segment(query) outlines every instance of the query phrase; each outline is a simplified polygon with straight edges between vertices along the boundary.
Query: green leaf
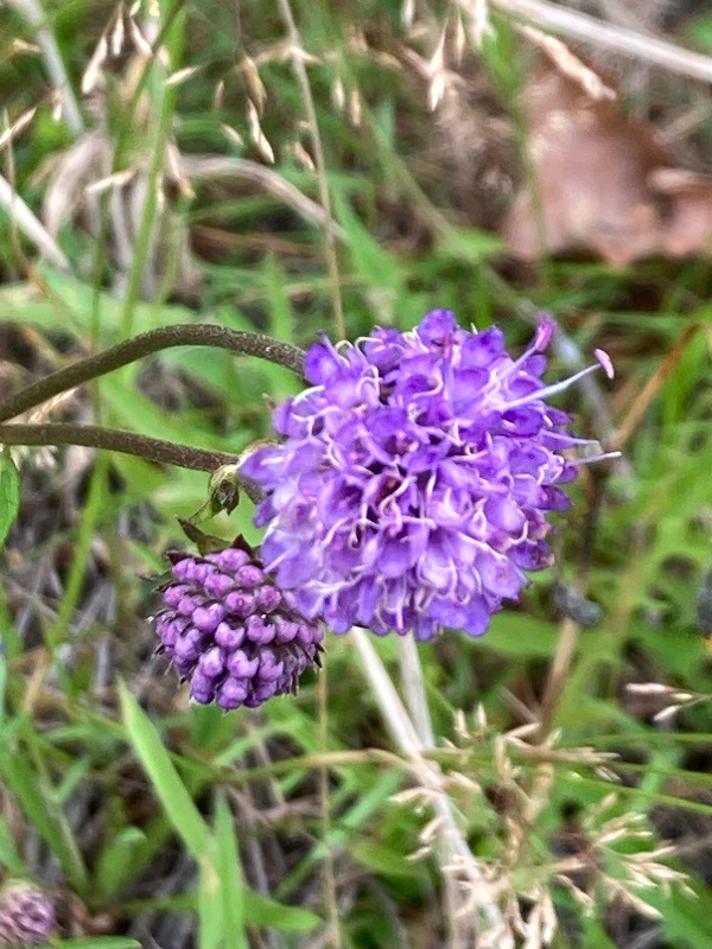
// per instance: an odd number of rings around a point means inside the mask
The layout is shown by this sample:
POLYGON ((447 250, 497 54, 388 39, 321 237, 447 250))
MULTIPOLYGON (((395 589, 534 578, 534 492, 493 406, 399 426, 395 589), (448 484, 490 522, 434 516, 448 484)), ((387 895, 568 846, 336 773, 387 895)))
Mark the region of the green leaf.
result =
POLYGON ((117 884, 127 880, 130 874, 133 859, 139 845, 145 841, 145 833, 137 827, 129 825, 119 830, 102 851, 98 859, 95 880, 98 893, 105 897, 111 896, 117 889, 117 884))
POLYGON ((252 925, 269 927, 283 931, 304 932, 323 925, 323 920, 313 912, 301 908, 288 906, 250 890, 245 890, 245 918, 252 925))
POLYGON ((8 451, 2 450, 0 454, 0 548, 3 545, 14 523, 18 513, 20 497, 20 477, 16 467, 8 451))
POLYGON ((244 928, 244 914, 245 888, 241 871, 240 859, 233 818, 224 796, 220 793, 216 799, 215 824, 216 865, 220 889, 219 896, 222 903, 222 912, 224 931, 224 949, 244 949, 247 945, 244 928))
POLYGON ((226 944, 223 937, 225 933, 223 905, 219 897, 220 881, 214 864, 211 859, 206 859, 201 866, 200 879, 197 894, 197 908, 199 923, 199 949, 224 949, 226 944))
POLYGON ((712 805, 699 801, 657 792, 644 792, 636 787, 632 787, 622 784, 614 784, 601 778, 596 778, 576 772, 568 773, 562 770, 559 775, 560 786, 565 786, 573 792, 583 787, 597 788, 609 794, 613 789, 617 795, 627 797, 636 796, 647 800, 654 805, 663 805, 712 816, 712 805))
POLYGON ((187 538, 196 545, 199 551, 203 555, 220 550, 225 547, 224 541, 220 538, 206 533, 199 528, 189 519, 178 517, 177 519, 180 526, 187 538))
POLYGON ((707 889, 690 879, 688 882, 695 893, 687 893, 674 885, 668 894, 659 888, 654 888, 640 892, 641 897, 661 913, 661 924, 671 944, 682 949, 695 949, 700 946, 712 945, 712 900, 707 889))
POLYGON ((391 876, 413 878, 417 877, 417 871, 412 861, 408 860, 402 853, 366 838, 359 838, 352 841, 348 847, 353 858, 364 866, 380 874, 391 876))
POLYGON ((32 767, 25 747, 10 749, 6 745, 0 758, 0 772, 4 777, 11 793, 22 808, 26 816, 62 865, 74 888, 81 893, 85 892, 88 884, 87 876, 80 852, 70 826, 62 810, 52 799, 52 791, 40 775, 32 767))
POLYGON ((119 692, 123 719, 133 747, 147 774, 170 822, 187 847, 199 862, 207 855, 210 843, 210 834, 207 826, 174 766, 157 730, 124 683, 119 682, 119 692))
POLYGON ((471 228, 470 229, 453 227, 438 241, 438 249, 442 254, 469 262, 478 263, 501 252, 505 246, 504 240, 488 232, 471 228))
POLYGON ((355 214, 343 194, 335 194, 335 209, 339 222, 347 232, 349 239, 349 249, 354 269, 368 287, 389 291, 393 295, 394 302, 402 294, 404 280, 404 269, 399 259, 385 249, 382 243, 376 240, 355 214))
POLYGON ((0 867, 4 868, 11 876, 22 877, 26 876, 29 871, 16 849, 15 843, 6 818, 0 815, 0 867))
POLYGON ((486 638, 482 643, 482 647, 494 650, 508 656, 517 657, 545 657, 553 655, 557 640, 557 630, 555 624, 532 616, 523 616, 517 613, 501 613, 494 617, 486 638))

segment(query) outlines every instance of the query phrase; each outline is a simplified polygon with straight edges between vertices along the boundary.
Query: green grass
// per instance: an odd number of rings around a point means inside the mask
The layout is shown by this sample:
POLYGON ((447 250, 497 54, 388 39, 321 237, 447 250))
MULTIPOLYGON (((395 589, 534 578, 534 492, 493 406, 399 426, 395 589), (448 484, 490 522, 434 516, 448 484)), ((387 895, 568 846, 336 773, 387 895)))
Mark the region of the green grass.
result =
MULTIPOLYGON (((57 946, 119 949, 162 938, 203 949, 310 945, 330 919, 325 867, 333 863, 339 918, 333 946, 416 945, 423 930, 445 945, 448 917, 439 858, 410 861, 430 812, 392 800, 412 783, 407 765, 369 750, 395 749, 350 638, 329 637, 327 715, 321 723, 315 676, 307 676, 299 696, 228 714, 189 705, 172 672, 151 656, 153 592, 141 576, 162 571, 162 552, 182 541, 176 518, 192 515, 206 499, 207 475, 163 469, 131 457, 86 457, 60 452, 55 469, 35 468, 24 454, 15 465, 0 453, 0 541, 10 528, 0 586, 0 781, 0 876, 27 876, 52 887, 63 924, 57 946), (327 768, 329 822, 319 808, 319 769, 327 768)), ((522 892, 553 862, 552 848, 579 838, 582 816, 613 791, 617 816, 645 815, 654 845, 665 815, 675 814, 680 845, 709 834, 711 820, 712 711, 702 702, 663 728, 625 695, 625 682, 650 680, 709 694, 710 658, 697 626, 696 597, 712 555, 709 261, 649 262, 623 271, 592 262, 551 261, 526 273, 508 264, 499 237, 469 224, 451 187, 429 174, 437 129, 424 106, 425 92, 407 71, 347 42, 358 20, 380 52, 398 53, 400 3, 374 0, 353 11, 349 5, 294 3, 306 49, 322 58, 309 67, 326 154, 335 217, 347 237, 338 249, 341 290, 351 339, 378 323, 410 329, 431 306, 453 307, 464 325, 500 323, 514 351, 529 339, 531 307, 550 310, 584 355, 604 344, 617 360, 618 378, 608 398, 615 428, 625 420, 631 402, 681 340, 687 342, 625 444, 626 467, 605 480, 599 507, 588 475, 573 486, 573 510, 558 519, 556 578, 573 582, 587 564, 587 592, 603 609, 602 623, 582 634, 554 713, 560 753, 522 850, 522 892), (362 123, 355 129, 331 101, 336 79, 362 96, 362 123), (575 757, 582 745, 621 754, 607 766, 621 781, 575 757)), ((2 381, 4 390, 130 334, 177 322, 201 321, 261 331, 303 346, 331 327, 332 306, 321 229, 257 186, 229 179, 194 181, 192 196, 173 182, 156 198, 168 139, 186 153, 237 154, 221 123, 241 132, 245 157, 257 160, 244 111, 249 88, 239 63, 284 39, 277 5, 235 4, 191 1, 160 4, 169 61, 145 65, 140 95, 130 97, 118 60, 107 69, 105 89, 83 106, 89 129, 104 129, 111 169, 138 168, 151 196, 131 223, 134 260, 122 262, 107 191, 98 203, 99 231, 90 237, 76 202, 57 238, 72 264, 71 275, 29 261, 35 253, 0 209, 0 312, 12 367, 2 381), (189 65, 201 68, 182 84, 166 88, 165 76, 189 65), (175 249, 191 234, 195 280, 175 249), (224 80, 223 104, 214 105, 215 86, 224 80)), ((473 642, 453 633, 420 651, 441 766, 480 784, 483 794, 452 784, 451 796, 473 852, 484 860, 508 860, 507 823, 523 805, 503 776, 501 735, 522 722, 523 705, 535 711, 561 634, 549 572, 538 576, 521 604, 496 616, 486 637, 473 642), (487 731, 461 745, 454 717, 482 703, 487 731)), ((72 402, 68 411, 118 427, 235 454, 269 433, 269 407, 300 389, 286 370, 212 351, 180 349, 106 377, 72 402)), ((41 57, 11 52, 11 37, 33 38, 31 29, 8 4, 0 10, 0 93, 11 117, 40 102, 39 114, 14 145, 14 176, 19 192, 38 213, 59 152, 73 144, 69 130, 51 120, 41 57)), ((262 123, 278 157, 277 173, 316 200, 316 182, 289 151, 305 111, 291 66, 277 55, 259 68, 268 95, 262 123)), ((670 864, 689 873, 695 895, 644 893, 661 913, 659 944, 694 949, 712 942, 708 848, 670 864)), ((96 0, 45 4, 75 91, 112 7, 96 0)), ((593 915, 585 918, 563 886, 550 890, 563 919, 556 947, 623 945, 606 908, 608 896, 592 883, 593 915)), ((526 52, 504 23, 483 54, 484 69, 506 112, 529 67, 526 52)), ((210 533, 259 540, 248 499, 208 523, 210 533)), ((515 746, 508 750, 519 788, 533 795, 548 766, 515 746)), ((561 399, 583 433, 597 421, 579 389, 561 399)), ((375 644, 395 682, 399 678, 397 645, 388 638, 375 644)), ((694 35, 706 43, 708 16, 694 35)), ((616 847, 600 858, 616 867, 616 847)))

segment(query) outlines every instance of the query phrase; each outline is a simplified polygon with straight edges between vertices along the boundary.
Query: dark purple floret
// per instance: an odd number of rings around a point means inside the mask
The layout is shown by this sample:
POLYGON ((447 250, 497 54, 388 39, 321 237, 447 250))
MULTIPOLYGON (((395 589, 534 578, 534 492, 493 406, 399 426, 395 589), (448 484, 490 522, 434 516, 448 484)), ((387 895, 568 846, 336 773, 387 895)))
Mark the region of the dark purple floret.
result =
POLYGON ((28 883, 18 881, 7 884, 0 892, 0 946, 17 947, 42 945, 47 942, 56 925, 54 908, 48 897, 38 888, 28 883))
POLYGON ((184 553, 171 553, 172 579, 163 589, 164 609, 156 616, 156 629, 161 641, 161 649, 171 660, 181 678, 190 680, 192 699, 201 704, 215 703, 226 710, 243 706, 256 707, 272 696, 296 691, 300 677, 307 667, 318 664, 322 631, 319 624, 305 618, 297 607, 291 594, 281 592, 273 585, 255 556, 242 547, 231 547, 202 557, 184 553))
MULTIPOLYGON (((570 504, 560 486, 576 478, 578 463, 602 456, 593 442, 572 436, 569 416, 544 401, 599 365, 549 387, 542 382, 547 348, 555 331, 552 319, 542 319, 530 348, 515 361, 505 351, 503 334, 496 326, 478 333, 462 330, 448 309, 430 312, 415 330, 406 333, 380 328, 355 344, 321 341, 306 353, 306 376, 313 386, 275 409, 274 424, 284 441, 259 448, 244 459, 240 472, 261 486, 267 497, 257 508, 256 523, 267 528, 261 553, 279 588, 293 590, 297 607, 308 617, 321 617, 340 634, 357 624, 381 634, 414 632, 418 640, 429 640, 445 627, 458 627, 477 637, 505 599, 517 599, 530 571, 540 570, 550 563, 547 516, 570 504), (563 455, 565 448, 588 454, 573 461, 563 455)), ((599 364, 610 375, 610 359, 597 350, 599 364)))

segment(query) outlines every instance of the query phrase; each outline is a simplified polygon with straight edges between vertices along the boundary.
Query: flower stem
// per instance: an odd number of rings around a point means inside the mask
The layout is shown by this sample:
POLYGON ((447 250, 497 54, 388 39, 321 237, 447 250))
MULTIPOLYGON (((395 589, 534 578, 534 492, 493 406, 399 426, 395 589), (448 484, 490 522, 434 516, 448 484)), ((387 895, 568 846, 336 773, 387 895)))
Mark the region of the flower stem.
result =
MULTIPOLYGON (((435 748, 434 732, 428 704, 421 661, 417 644, 412 635, 407 635, 398 639, 401 681, 410 715, 421 745, 421 753, 435 748)), ((472 934, 467 921, 460 912, 461 897, 459 881, 448 874, 444 874, 445 898, 448 914, 451 945, 464 947, 470 943, 472 934)), ((441 846, 445 859, 464 855, 467 860, 473 859, 468 849, 462 850, 450 798, 444 793, 436 799, 435 809, 451 836, 454 827, 457 836, 449 840, 444 834, 441 846)), ((430 766, 439 769, 437 763, 430 766)))
MULTIPOLYGON (((371 635, 364 629, 353 627, 351 633, 385 724, 400 752, 410 763, 422 787, 432 792, 434 812, 440 819, 440 857, 442 866, 458 865, 461 879, 465 879, 472 893, 478 893, 477 912, 481 936, 502 932, 502 917, 496 901, 488 896, 485 875, 477 859, 473 854, 459 825, 438 764, 424 757, 432 748, 420 736, 371 640, 371 635)), ((472 941, 464 943, 458 936, 459 922, 455 917, 460 913, 455 911, 451 920, 452 946, 473 945, 472 941)), ((465 892, 458 898, 466 906, 469 893, 465 892)), ((417 683, 414 692, 419 690, 417 683)))
POLYGON ((0 422, 4 422, 46 401, 61 392, 118 369, 141 358, 171 347, 197 345, 221 348, 238 354, 255 356, 282 366, 301 376, 304 368, 304 354, 302 350, 262 334, 233 330, 210 324, 178 324, 149 331, 118 344, 93 356, 85 358, 38 381, 0 402, 0 422))
MULTIPOLYGON (((137 456, 156 463, 169 464, 188 469, 211 472, 223 465, 234 465, 238 460, 237 456, 226 453, 200 449, 138 434, 89 425, 65 423, 50 423, 28 424, 11 423, 0 425, 0 444, 7 445, 49 446, 54 445, 74 445, 114 451, 137 456)), ((260 494, 255 485, 246 480, 239 479, 240 486, 253 501, 260 501, 260 494)))
POLYGON ((416 641, 411 635, 399 638, 399 649, 401 680, 410 714, 421 741, 428 747, 434 747, 434 734, 428 706, 422 669, 416 641))

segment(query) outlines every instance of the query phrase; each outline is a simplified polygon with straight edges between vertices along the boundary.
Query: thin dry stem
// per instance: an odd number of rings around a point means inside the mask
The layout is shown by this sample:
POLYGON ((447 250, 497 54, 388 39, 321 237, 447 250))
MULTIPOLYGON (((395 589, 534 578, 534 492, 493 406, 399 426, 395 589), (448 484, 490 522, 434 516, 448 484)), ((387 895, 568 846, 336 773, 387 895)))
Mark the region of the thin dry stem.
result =
POLYGON ((542 740, 547 737, 551 729, 556 709, 570 668, 575 654, 581 628, 572 618, 567 618, 562 621, 556 652, 552 661, 541 705, 539 736, 542 740))
POLYGON ((655 371, 635 397, 626 415, 618 428, 611 438, 610 447, 614 449, 622 449, 636 430, 652 402, 668 377, 676 367, 685 353, 688 347, 701 328, 701 324, 694 324, 686 329, 668 355, 658 366, 655 371))
MULTIPOLYGON (((594 17, 542 0, 491 0, 491 5, 504 13, 527 19, 541 28, 565 35, 576 40, 606 48, 618 53, 634 57, 672 72, 709 83, 712 83, 712 58, 686 49, 668 41, 630 29, 604 22, 594 17)), ((456 0, 457 4, 472 18, 476 4, 475 0, 456 0)))
MULTIPOLYGON (((401 680, 411 717, 423 750, 428 751, 435 748, 435 742, 418 648, 414 639, 411 635, 400 638, 399 645, 401 680)), ((445 882, 450 928, 450 938, 453 945, 466 945, 468 940, 467 921, 460 913, 462 900, 460 894, 458 881, 450 874, 445 874, 445 882)), ((448 797, 444 793, 436 799, 435 811, 438 815, 432 824, 438 829, 455 821, 448 797)), ((451 855, 447 848, 441 846, 445 863, 449 862, 451 855)), ((425 839, 425 834, 421 834, 421 839, 425 839)))
POLYGON ((12 4, 33 27, 44 58, 48 73, 53 84, 61 95, 63 118, 76 138, 84 132, 84 123, 58 47, 40 0, 11 0, 12 4))
POLYGON ((412 636, 404 636, 399 641, 401 680, 408 707, 419 737, 425 747, 434 747, 434 737, 423 679, 422 668, 418 652, 418 648, 412 636))
MULTIPOLYGON (((302 53, 303 49, 300 35, 292 14, 289 0, 279 0, 279 8, 288 33, 291 47, 290 52, 294 70, 300 85, 305 106, 317 171, 320 199, 327 220, 332 220, 331 203, 323 147, 319 130, 316 110, 302 53)), ((334 311, 334 321, 336 334, 339 339, 343 339, 347 336, 341 298, 340 283, 335 240, 332 229, 327 227, 325 231, 325 247, 334 311)))
POLYGON ((51 264, 65 271, 71 271, 70 262, 58 245, 41 222, 4 177, 0 174, 0 207, 4 208, 19 230, 40 252, 51 264))
MULTIPOLYGON (((324 764, 319 767, 319 801, 324 849, 323 869, 324 892, 329 921, 328 930, 325 935, 326 943, 334 949, 340 949, 342 942, 341 938, 339 910, 336 895, 336 887, 333 854, 329 841, 331 833, 331 822, 328 766, 324 764)), ((318 678, 319 732, 319 752, 325 756, 328 752, 328 662, 325 661, 318 678)))
POLYGON ((616 91, 604 83, 600 76, 584 63, 559 39, 532 26, 526 24, 519 27, 519 31, 531 42, 536 46, 541 49, 559 71, 564 75, 576 82, 593 101, 615 100, 617 96, 616 91))
MULTIPOLYGON (((481 889, 485 882, 485 874, 471 851, 456 821, 448 795, 443 786, 443 776, 438 764, 426 759, 423 753, 429 750, 419 735, 398 694, 388 673, 371 641, 371 634, 361 628, 354 628, 350 634, 354 640, 386 726, 400 752, 411 760, 413 769, 424 791, 431 796, 436 818, 440 819, 438 827, 442 852, 443 865, 457 865, 473 888, 481 889)), ((483 895, 477 907, 483 930, 493 931, 501 926, 502 920, 498 906, 483 895)), ((411 683, 412 688, 418 683, 411 683)))
POLYGON ((223 177, 240 178, 257 183, 266 191, 275 197, 291 206, 301 216, 327 230, 340 241, 346 243, 347 237, 345 232, 318 203, 314 202, 272 168, 266 167, 248 159, 233 156, 199 155, 180 155, 180 166, 183 174, 188 178, 218 178, 223 177))

